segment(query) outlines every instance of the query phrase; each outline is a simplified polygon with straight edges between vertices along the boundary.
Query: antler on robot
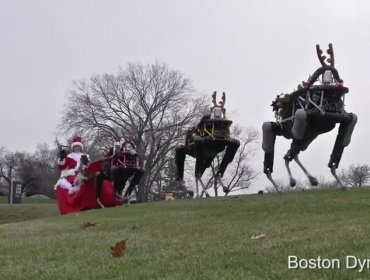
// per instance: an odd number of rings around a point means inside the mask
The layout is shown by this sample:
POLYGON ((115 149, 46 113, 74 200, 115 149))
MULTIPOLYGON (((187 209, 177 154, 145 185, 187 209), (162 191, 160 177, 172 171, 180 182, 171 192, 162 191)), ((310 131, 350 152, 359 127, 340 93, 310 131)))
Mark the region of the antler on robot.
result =
POLYGON ((301 151, 305 151, 310 144, 318 135, 326 133, 332 130, 338 122, 340 124, 338 134, 330 158, 328 166, 332 174, 340 186, 344 189, 345 188, 336 173, 344 148, 349 145, 353 131, 357 121, 357 116, 353 113, 349 113, 345 111, 345 94, 349 91, 347 87, 343 86, 343 81, 334 65, 334 54, 332 44, 330 44, 327 53, 330 57, 323 56, 323 52, 318 44, 316 47, 318 58, 322 66, 316 70, 307 82, 302 82, 298 89, 289 94, 278 95, 272 103, 273 110, 276 118, 276 122, 265 122, 262 127, 263 131, 263 142, 262 147, 265 153, 264 164, 264 172, 279 193, 280 191, 278 186, 272 177, 274 157, 274 149, 276 136, 283 136, 288 139, 292 139, 291 146, 284 158, 290 181, 292 187, 296 185, 296 181, 293 177, 289 165, 290 161, 295 160, 300 167, 304 172, 313 186, 318 184, 318 180, 309 173, 299 160, 298 155, 301 151), (321 84, 314 85, 319 79, 321 75, 321 84))
POLYGON ((224 192, 229 192, 220 179, 223 175, 229 163, 233 161, 235 155, 240 145, 239 141, 230 137, 230 127, 233 121, 226 119, 226 110, 224 107, 226 101, 226 97, 223 91, 222 99, 217 105, 216 98, 217 92, 215 91, 212 96, 212 101, 214 106, 210 108, 210 113, 203 116, 198 124, 187 131, 186 135, 185 144, 177 147, 175 154, 175 162, 177 166, 177 179, 183 187, 184 185, 183 179, 184 173, 184 163, 187 154, 196 159, 195 169, 196 189, 197 196, 199 196, 198 182, 202 185, 205 191, 205 188, 201 178, 205 170, 210 166, 217 154, 225 151, 225 154, 217 171, 215 180, 218 180, 223 187, 224 192))

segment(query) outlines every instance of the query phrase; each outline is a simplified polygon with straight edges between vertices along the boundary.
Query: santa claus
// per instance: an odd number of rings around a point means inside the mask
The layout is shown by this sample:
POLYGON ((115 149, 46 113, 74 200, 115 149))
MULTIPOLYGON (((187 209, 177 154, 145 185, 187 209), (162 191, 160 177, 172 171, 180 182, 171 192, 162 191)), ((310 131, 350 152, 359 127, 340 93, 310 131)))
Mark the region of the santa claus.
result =
POLYGON ((88 163, 88 155, 83 153, 83 145, 81 137, 75 137, 71 145, 72 152, 67 155, 66 150, 62 149, 59 156, 58 162, 58 166, 61 171, 60 178, 55 185, 55 189, 59 187, 68 190, 69 195, 78 191, 83 180, 83 176, 81 176, 81 172, 85 169, 88 163))

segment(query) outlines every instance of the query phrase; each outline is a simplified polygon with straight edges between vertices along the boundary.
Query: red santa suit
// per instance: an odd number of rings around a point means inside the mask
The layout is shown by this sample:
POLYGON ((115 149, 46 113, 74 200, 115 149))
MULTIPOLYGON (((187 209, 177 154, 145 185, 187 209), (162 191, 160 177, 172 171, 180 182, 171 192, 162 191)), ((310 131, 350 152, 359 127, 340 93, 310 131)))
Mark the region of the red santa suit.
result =
MULTIPOLYGON (((94 209, 101 208, 96 198, 95 174, 102 169, 103 160, 98 160, 89 164, 87 155, 74 148, 77 145, 83 148, 80 138, 75 139, 71 146, 73 152, 67 155, 65 153, 61 153, 58 163, 59 168, 61 172, 60 178, 55 185, 56 191, 56 200, 61 214, 66 214, 81 211, 85 209, 94 209), (87 156, 87 160, 83 157, 87 156)), ((121 205, 123 201, 118 201, 115 197, 114 189, 111 182, 108 179, 103 181, 101 195, 101 203, 105 206, 109 207, 121 205)))
MULTIPOLYGON (((63 159, 58 159, 58 166, 61 171, 60 178, 55 185, 55 189, 59 187, 68 190, 69 194, 76 192, 80 189, 80 186, 75 184, 75 178, 79 171, 80 166, 81 156, 85 154, 81 152, 72 152, 63 159)), ((75 146, 83 147, 80 137, 76 137, 71 145, 72 151, 75 146)))

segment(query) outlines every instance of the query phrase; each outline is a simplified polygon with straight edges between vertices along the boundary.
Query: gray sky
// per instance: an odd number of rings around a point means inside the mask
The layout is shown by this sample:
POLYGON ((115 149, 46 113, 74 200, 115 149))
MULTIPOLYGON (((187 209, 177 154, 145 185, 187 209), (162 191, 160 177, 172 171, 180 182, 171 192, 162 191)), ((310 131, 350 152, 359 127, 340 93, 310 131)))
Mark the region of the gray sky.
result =
MULTIPOLYGON (((217 1, 213 0, 99 1, 88 0, 40 1, 0 0, 0 76, 1 92, 0 111, 1 129, 0 144, 12 151, 34 151, 38 143, 52 143, 66 98, 66 93, 72 86, 72 81, 90 77, 92 74, 113 73, 128 62, 152 63, 156 60, 167 63, 170 67, 185 72, 193 81, 196 88, 201 92, 225 91, 227 95, 227 110, 237 112, 234 121, 244 126, 252 126, 260 131, 263 121, 274 120, 270 105, 277 93, 289 92, 318 68, 319 64, 315 51, 316 42, 326 49, 328 43, 333 42, 337 68, 350 92, 346 98, 347 110, 358 114, 359 120, 354 132, 351 145, 344 151, 341 167, 346 167, 351 163, 370 163, 368 141, 370 134, 366 121, 370 116, 368 108, 370 83, 370 1, 313 0, 309 1, 280 0, 217 1)), ((328 161, 336 136, 337 130, 318 138, 300 158, 314 174, 329 177, 328 161)), ((282 158, 289 147, 290 142, 282 138, 277 139, 274 177, 286 177, 282 158)), ((254 165, 261 170, 264 153, 260 150, 256 153, 254 165)), ((268 181, 261 175, 260 184, 268 185, 268 181)), ((302 175, 301 171, 293 167, 293 172, 302 175)))

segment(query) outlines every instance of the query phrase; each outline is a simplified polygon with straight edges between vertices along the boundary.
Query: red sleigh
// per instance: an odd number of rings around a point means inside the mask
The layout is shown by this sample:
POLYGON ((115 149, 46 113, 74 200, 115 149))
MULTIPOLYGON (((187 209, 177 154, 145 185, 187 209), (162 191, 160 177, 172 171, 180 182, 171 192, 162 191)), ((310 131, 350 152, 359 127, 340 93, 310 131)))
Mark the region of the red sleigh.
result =
MULTIPOLYGON (((96 172, 100 171, 102 168, 103 160, 98 160, 93 162, 89 165, 85 171, 87 174, 92 175, 90 179, 86 181, 76 193, 69 194, 67 190, 62 188, 58 187, 56 191, 56 197, 59 209, 62 214, 66 214, 80 211, 90 209, 96 209, 101 208, 96 199, 95 176, 96 172)), ((115 193, 112 182, 108 180, 104 180, 101 191, 100 200, 105 207, 112 207, 122 205, 122 201, 116 199, 115 193)))

